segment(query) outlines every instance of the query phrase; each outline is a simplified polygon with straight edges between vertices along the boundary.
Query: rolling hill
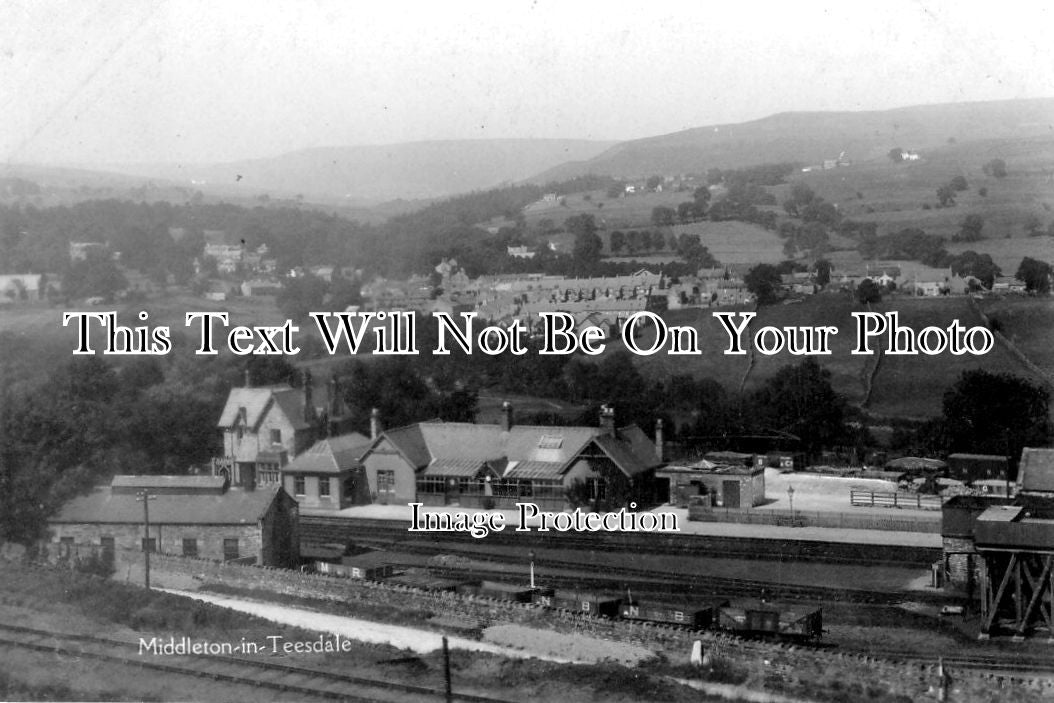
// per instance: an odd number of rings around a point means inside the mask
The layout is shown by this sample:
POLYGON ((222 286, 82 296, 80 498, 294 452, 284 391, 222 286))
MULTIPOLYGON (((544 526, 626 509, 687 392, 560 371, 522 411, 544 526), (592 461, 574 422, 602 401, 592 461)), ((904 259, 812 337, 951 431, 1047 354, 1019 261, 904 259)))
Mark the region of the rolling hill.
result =
POLYGON ((203 186, 238 183, 242 187, 291 196, 299 193, 308 198, 346 198, 350 200, 379 202, 388 200, 443 197, 522 180, 541 170, 566 162, 592 158, 611 146, 613 142, 551 139, 496 139, 416 142, 377 146, 322 147, 302 150, 271 157, 217 164, 140 164, 107 166, 109 170, 163 178, 203 186))
POLYGON ((1043 136, 1054 137, 1054 98, 914 106, 882 111, 844 112, 787 112, 744 123, 717 125, 689 129, 665 135, 619 143, 592 158, 543 171, 530 180, 537 182, 560 180, 587 173, 624 177, 643 177, 648 175, 700 172, 712 167, 731 168, 754 164, 790 161, 809 165, 836 158, 843 150, 848 158, 857 161, 884 157, 894 146, 909 150, 930 149, 954 141, 1009 140, 1043 136))

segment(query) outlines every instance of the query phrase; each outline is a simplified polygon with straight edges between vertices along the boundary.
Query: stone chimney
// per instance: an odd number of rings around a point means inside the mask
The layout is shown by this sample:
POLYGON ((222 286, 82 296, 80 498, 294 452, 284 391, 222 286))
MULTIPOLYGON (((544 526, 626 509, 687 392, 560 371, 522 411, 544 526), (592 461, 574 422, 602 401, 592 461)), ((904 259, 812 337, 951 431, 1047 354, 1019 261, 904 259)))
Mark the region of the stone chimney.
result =
POLYGON ((600 413, 600 419, 599 426, 601 430, 601 435, 605 435, 615 437, 615 412, 614 408, 605 404, 601 406, 600 413))
POLYGON ((502 422, 501 422, 503 431, 508 432, 511 428, 513 424, 513 407, 508 401, 504 401, 502 405, 502 422))
POLYGON ((371 440, 377 438, 383 431, 381 423, 379 410, 376 408, 372 408, 370 416, 370 436, 371 440))
POLYGON ((246 388, 252 388, 251 381, 251 372, 248 366, 246 366, 244 374, 244 384, 246 388))
POLYGON ((664 461, 664 449, 663 420, 660 418, 656 420, 655 427, 655 450, 657 461, 661 463, 664 461))

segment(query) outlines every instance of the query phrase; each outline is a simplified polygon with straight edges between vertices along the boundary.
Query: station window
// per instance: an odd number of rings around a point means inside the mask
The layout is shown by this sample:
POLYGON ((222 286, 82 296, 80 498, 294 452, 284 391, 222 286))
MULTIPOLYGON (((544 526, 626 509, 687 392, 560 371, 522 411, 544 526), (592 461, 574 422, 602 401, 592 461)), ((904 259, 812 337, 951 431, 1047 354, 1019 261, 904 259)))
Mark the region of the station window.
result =
POLYGON ((378 492, 395 492, 395 477, 394 470, 378 470, 377 475, 377 480, 378 492))
POLYGON ((239 558, 239 540, 236 538, 225 538, 223 541, 224 561, 234 560, 239 558))
POLYGON ((298 496, 302 496, 306 494, 305 481, 305 477, 301 476, 295 476, 294 479, 294 494, 298 496))
POLYGON ((319 497, 330 497, 330 479, 327 477, 319 478, 319 497))
POLYGON ((183 556, 188 557, 198 557, 198 546, 196 538, 183 538, 182 545, 183 556))
POLYGON ((154 553, 157 551, 156 538, 142 538, 141 543, 141 547, 143 551, 148 551, 154 553))

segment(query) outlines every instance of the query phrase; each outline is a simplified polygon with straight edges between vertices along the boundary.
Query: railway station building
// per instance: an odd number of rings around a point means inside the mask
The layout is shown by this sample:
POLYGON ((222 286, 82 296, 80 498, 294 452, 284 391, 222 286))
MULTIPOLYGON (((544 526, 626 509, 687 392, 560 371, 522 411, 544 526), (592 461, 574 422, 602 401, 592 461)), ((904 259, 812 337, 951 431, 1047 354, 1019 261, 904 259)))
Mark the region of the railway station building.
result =
POLYGON ((95 488, 91 493, 71 499, 49 520, 51 555, 57 557, 85 557, 95 554, 109 559, 146 549, 168 554, 270 566, 295 567, 299 560, 299 512, 297 503, 278 485, 249 489, 231 486, 222 477, 202 476, 152 476, 115 476, 110 485, 95 488), (149 495, 149 530, 146 534, 143 496, 144 491, 149 495))
POLYGON ((654 500, 654 470, 661 462, 655 444, 636 424, 616 429, 614 408, 602 407, 599 426, 550 427, 515 424, 511 405, 504 404, 501 424, 423 422, 379 433, 362 458, 372 500, 384 504, 419 502, 429 505, 454 505, 479 508, 512 508, 518 502, 533 502, 544 510, 562 510, 569 506, 569 491, 582 498, 580 502, 601 506, 619 502, 626 495, 643 504, 654 500))

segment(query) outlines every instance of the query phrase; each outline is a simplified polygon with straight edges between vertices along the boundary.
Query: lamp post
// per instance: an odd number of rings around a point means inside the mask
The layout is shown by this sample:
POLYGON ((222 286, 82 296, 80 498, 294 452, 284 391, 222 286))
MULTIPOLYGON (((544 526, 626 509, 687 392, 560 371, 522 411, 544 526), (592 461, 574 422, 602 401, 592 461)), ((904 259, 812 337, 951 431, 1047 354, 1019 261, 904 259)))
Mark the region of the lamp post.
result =
POLYGON ((794 492, 795 492, 793 486, 788 486, 787 492, 788 494, 790 509, 792 521, 792 528, 794 525, 794 518, 795 518, 793 502, 794 492))
POLYGON ((534 564, 535 554, 533 550, 529 552, 530 574, 530 586, 531 590, 535 590, 535 583, 534 564))
POLYGON ((145 587, 150 590, 150 560, 149 513, 148 509, 149 501, 156 499, 157 495, 150 495, 148 488, 138 492, 136 500, 143 503, 144 511, 144 533, 143 548, 145 560, 145 587))

